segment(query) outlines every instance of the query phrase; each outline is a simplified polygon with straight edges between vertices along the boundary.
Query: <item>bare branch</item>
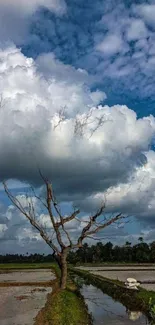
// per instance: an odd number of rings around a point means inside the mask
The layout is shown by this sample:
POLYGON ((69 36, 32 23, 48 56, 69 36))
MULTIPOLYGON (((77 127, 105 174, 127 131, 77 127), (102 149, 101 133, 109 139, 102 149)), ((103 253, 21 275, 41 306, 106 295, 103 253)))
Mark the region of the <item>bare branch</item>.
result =
POLYGON ((94 122, 92 121, 88 122, 88 121, 92 114, 92 113, 91 109, 88 113, 83 116, 83 119, 80 115, 79 118, 77 115, 75 119, 74 134, 79 136, 82 137, 84 133, 84 127, 87 127, 85 126, 94 122))
POLYGON ((109 226, 118 220, 125 218, 120 212, 119 214, 114 217, 106 222, 102 225, 99 226, 95 229, 94 230, 85 232, 85 237, 92 235, 105 228, 108 226, 109 226))
POLYGON ((60 218, 60 222, 63 230, 67 237, 71 247, 72 247, 72 242, 68 232, 67 231, 64 226, 64 220, 62 216, 57 203, 55 199, 54 200, 53 204, 56 211, 60 218))
MULTIPOLYGON (((64 224, 73 220, 74 218, 75 220, 75 218, 80 212, 79 208, 78 210, 74 211, 71 215, 65 218, 63 218, 63 224, 64 224)), ((58 227, 61 226, 61 222, 57 222, 56 224, 58 227)))
POLYGON ((38 199, 47 210, 48 207, 47 206, 43 201, 40 196, 36 195, 36 193, 33 187, 31 187, 31 189, 34 195, 34 197, 38 199))
POLYGON ((63 107, 63 108, 58 111, 58 120, 57 124, 54 125, 54 130, 65 120, 65 116, 66 106, 63 107))
POLYGON ((81 246, 82 244, 83 239, 85 238, 86 234, 95 222, 98 217, 102 214, 104 209, 105 209, 105 203, 97 212, 95 215, 90 217, 90 221, 88 223, 83 229, 81 234, 78 240, 78 246, 81 246))
MULTIPOLYGON (((58 254, 60 254, 59 250, 57 248, 52 242, 49 238, 42 226, 36 221, 34 217, 33 218, 30 212, 30 214, 26 212, 25 208, 22 205, 19 200, 12 195, 8 189, 8 188, 5 182, 3 182, 3 185, 6 193, 9 198, 15 207, 28 219, 32 226, 34 226, 39 232, 41 236, 50 247, 58 254)), ((29 207, 31 213, 31 208, 29 205, 29 207)))

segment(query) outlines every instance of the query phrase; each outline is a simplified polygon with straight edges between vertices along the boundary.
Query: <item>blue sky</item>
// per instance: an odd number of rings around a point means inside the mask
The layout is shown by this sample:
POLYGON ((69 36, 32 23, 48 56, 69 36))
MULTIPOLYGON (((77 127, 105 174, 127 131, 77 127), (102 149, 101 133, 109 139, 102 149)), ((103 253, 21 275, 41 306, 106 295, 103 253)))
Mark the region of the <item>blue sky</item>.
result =
POLYGON ((87 70, 95 79, 92 86, 105 91, 108 99, 104 102, 109 105, 120 104, 125 104, 136 111, 139 116, 145 116, 149 113, 154 113, 155 96, 154 93, 154 63, 153 59, 154 51, 154 20, 149 17, 152 9, 155 10, 153 3, 151 8, 151 2, 127 1, 117 1, 117 7, 115 1, 99 1, 89 1, 86 3, 83 1, 66 1, 67 7, 67 13, 59 17, 45 9, 40 9, 33 18, 30 29, 30 37, 27 44, 23 48, 24 54, 35 57, 39 54, 45 52, 54 52, 57 58, 66 64, 69 64, 77 68, 82 68, 87 70), (107 50, 105 52, 100 46, 106 41, 107 50), (150 12, 148 7, 150 2, 150 12), (109 44, 113 42, 113 47, 109 44))
MULTIPOLYGON (((142 233, 147 241, 153 240, 155 232, 155 155, 154 151, 155 125, 155 1, 124 1, 82 0, 34 0, 28 4, 23 0, 5 0, 0 2, 0 87, 1 109, 0 149, 1 157, 0 167, 2 180, 10 180, 9 184, 17 195, 23 195, 23 183, 37 187, 41 185, 38 175, 38 166, 52 180, 59 200, 65 202, 65 214, 74 202, 83 212, 83 216, 87 216, 99 206, 106 194, 108 212, 114 213, 118 210, 132 216, 132 222, 122 228, 107 230, 104 237, 120 243, 129 240, 135 242, 142 233), (80 134, 75 136, 75 127, 80 125, 80 134)), ((1 187, 0 188, 1 215, 0 220, 0 238, 4 245, 4 252, 10 251, 10 240, 14 241, 14 250, 24 251, 25 242, 32 251, 39 250, 42 244, 27 224, 23 223, 20 215, 13 217, 17 213, 12 208, 1 187)), ((73 224, 73 230, 77 230, 73 224)))

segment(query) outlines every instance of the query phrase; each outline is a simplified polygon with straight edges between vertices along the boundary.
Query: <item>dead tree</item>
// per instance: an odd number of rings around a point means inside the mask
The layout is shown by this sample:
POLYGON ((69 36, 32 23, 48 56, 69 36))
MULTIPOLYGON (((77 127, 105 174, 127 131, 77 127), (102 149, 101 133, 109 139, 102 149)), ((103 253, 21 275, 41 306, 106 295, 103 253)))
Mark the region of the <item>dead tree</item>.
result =
POLYGON ((69 251, 73 249, 81 248, 83 245, 83 241, 88 238, 93 238, 100 231, 114 223, 117 222, 125 217, 120 213, 110 217, 103 215, 105 208, 105 202, 94 215, 90 216, 88 221, 84 221, 77 217, 80 213, 79 209, 73 211, 73 213, 68 216, 64 216, 62 215, 58 204, 56 200, 53 192, 51 183, 42 176, 46 189, 46 197, 44 201, 33 191, 37 199, 42 203, 44 207, 47 211, 51 221, 51 235, 49 236, 46 230, 40 223, 37 219, 33 202, 31 198, 26 209, 17 197, 12 194, 8 188, 6 183, 4 181, 3 183, 5 191, 8 197, 11 201, 14 206, 27 218, 32 226, 37 229, 43 239, 52 250, 53 251, 53 255, 61 271, 61 275, 60 284, 61 289, 65 289, 67 280, 67 256, 69 251), (66 224, 73 220, 77 220, 81 223, 85 223, 85 225, 74 243, 69 232, 66 228, 66 224), (102 221, 98 222, 98 218, 102 216, 102 221))

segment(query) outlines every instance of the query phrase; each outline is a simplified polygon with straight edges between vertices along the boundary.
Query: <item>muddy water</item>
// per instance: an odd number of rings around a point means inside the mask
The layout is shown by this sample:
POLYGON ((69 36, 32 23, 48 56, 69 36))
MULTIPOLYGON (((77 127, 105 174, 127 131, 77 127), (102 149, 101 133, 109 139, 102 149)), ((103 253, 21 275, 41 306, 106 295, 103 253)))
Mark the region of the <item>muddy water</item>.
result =
POLYGON ((49 282, 55 279, 55 275, 53 274, 51 270, 47 270, 35 270, 9 271, 1 270, 0 273, 0 325, 33 325, 35 321, 35 318, 40 310, 44 307, 47 300, 47 295, 52 292, 52 286, 49 286, 49 282), (30 285, 34 283, 35 281, 36 285, 30 285), (12 285, 14 282, 15 286, 12 285), (8 284, 8 287, 5 285, 8 284), (47 285, 46 287, 43 285, 47 285))
POLYGON ((37 287, 25 286, 23 287, 10 287, 6 288, 4 287, 0 287, 0 325, 30 325, 34 324, 35 320, 34 320, 38 313, 44 306, 46 302, 47 298, 47 294, 52 292, 52 287, 37 287))
POLYGON ((93 320, 93 325, 133 325, 131 324, 140 325, 144 325, 149 324, 149 323, 145 315, 144 315, 140 312, 132 310, 132 311, 128 310, 120 303, 115 301, 109 296, 105 294, 99 289, 98 289, 92 285, 85 284, 83 280, 84 279, 82 279, 78 277, 76 281, 80 286, 80 291, 85 300, 86 305, 87 304, 89 312, 92 316, 93 320))

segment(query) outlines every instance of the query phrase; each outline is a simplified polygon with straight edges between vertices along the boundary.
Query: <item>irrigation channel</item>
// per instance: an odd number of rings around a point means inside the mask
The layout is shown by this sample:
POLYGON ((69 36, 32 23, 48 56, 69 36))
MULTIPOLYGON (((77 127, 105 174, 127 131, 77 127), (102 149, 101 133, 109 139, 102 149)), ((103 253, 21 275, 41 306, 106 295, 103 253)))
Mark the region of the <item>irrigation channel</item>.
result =
POLYGON ((146 325, 150 324, 146 316, 140 311, 128 309, 127 307, 123 306, 123 304, 104 293, 104 291, 91 284, 86 280, 77 275, 74 275, 74 280, 78 286, 80 292, 84 298, 85 302, 88 307, 88 310, 92 317, 92 324, 95 325, 122 325, 129 325, 133 324, 138 325, 146 325))

